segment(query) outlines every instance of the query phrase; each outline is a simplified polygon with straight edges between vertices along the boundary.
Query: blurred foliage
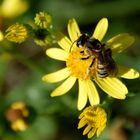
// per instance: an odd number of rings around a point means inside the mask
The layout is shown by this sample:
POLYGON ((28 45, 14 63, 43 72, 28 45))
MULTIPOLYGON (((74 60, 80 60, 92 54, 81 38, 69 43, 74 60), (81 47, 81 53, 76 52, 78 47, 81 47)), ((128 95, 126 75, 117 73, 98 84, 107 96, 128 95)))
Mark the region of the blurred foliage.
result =
MULTIPOLYGON (((67 94, 61 97, 53 98, 50 97, 50 93, 56 85, 47 84, 41 81, 41 77, 45 74, 59 69, 64 66, 57 61, 52 60, 45 55, 45 49, 51 46, 46 46, 42 48, 38 46, 30 39, 20 45, 18 44, 10 43, 5 39, 0 42, 0 115, 0 139, 5 140, 28 140, 32 139, 37 140, 86 140, 87 136, 82 136, 82 130, 77 130, 79 112, 76 109, 76 103, 77 95, 75 95, 77 89, 76 86, 67 94), (9 124, 4 115, 6 110, 10 104, 16 101, 20 101, 20 100, 25 102, 30 109, 32 115, 31 115, 29 128, 22 132, 15 132, 10 128, 9 124)), ((73 17, 76 18, 83 32, 92 32, 97 22, 103 17, 108 17, 109 23, 109 29, 105 40, 119 33, 128 32, 136 37, 136 41, 134 45, 123 53, 116 56, 116 60, 117 62, 126 66, 134 68, 140 72, 140 0, 113 0, 115 1, 107 0, 68 0, 27 0, 28 6, 29 8, 18 16, 14 16, 9 18, 1 14, 1 5, 0 7, 0 29, 5 35, 5 31, 8 27, 17 22, 22 23, 28 23, 32 24, 36 13, 41 11, 45 11, 52 15, 54 25, 56 29, 67 33, 66 29, 67 25, 68 19, 73 17)), ((108 127, 98 139, 99 140, 140 140, 140 86, 140 79, 128 80, 123 80, 129 90, 129 94, 126 100, 122 101, 118 100, 111 102, 111 115, 108 123, 108 127), (126 120, 119 126, 115 125, 122 123, 122 119, 126 120), (110 135, 111 132, 117 139, 110 135)), ((92 140, 97 140, 97 138, 93 136, 92 140)), ((0 4, 5 0, 0 0, 0 4)), ((100 95, 104 93, 100 90, 100 95)))

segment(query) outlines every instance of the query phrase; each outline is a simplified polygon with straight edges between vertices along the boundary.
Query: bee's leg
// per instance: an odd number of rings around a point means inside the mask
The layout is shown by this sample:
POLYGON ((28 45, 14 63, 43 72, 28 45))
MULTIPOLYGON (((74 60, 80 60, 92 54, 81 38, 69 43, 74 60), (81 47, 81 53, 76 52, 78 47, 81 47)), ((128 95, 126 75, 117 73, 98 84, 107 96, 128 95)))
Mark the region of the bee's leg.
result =
POLYGON ((89 68, 91 69, 95 61, 95 57, 94 57, 91 64, 90 64, 89 68))
POLYGON ((95 61, 95 57, 94 57, 91 63, 86 72, 86 74, 84 78, 85 80, 87 78, 90 72, 93 65, 95 61))

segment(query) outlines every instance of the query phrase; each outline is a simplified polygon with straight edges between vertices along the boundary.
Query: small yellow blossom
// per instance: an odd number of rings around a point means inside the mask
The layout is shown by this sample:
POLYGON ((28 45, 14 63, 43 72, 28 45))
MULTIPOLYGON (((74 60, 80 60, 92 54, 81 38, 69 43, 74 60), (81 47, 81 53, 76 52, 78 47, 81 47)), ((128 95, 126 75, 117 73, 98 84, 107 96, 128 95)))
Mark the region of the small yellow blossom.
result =
POLYGON ((29 32, 30 32, 28 27, 22 24, 17 23, 9 27, 6 31, 6 33, 5 38, 9 40, 10 41, 18 43, 21 43, 25 41, 29 36, 29 32))
POLYGON ((0 11, 1 13, 0 14, 4 17, 9 18, 13 18, 19 16, 28 10, 29 6, 28 2, 26 1, 28 0, 3 0, 3 1, 0 7, 0 11))
MULTIPOLYGON (((78 102, 77 106, 79 110, 83 109, 86 105, 88 98, 91 106, 96 105, 100 103, 100 99, 96 88, 94 82, 103 90, 109 95, 115 98, 120 99, 125 99, 128 92, 127 87, 122 83, 118 77, 120 77, 130 79, 138 78, 139 77, 139 73, 133 69, 131 68, 127 68, 116 64, 118 69, 118 71, 117 75, 111 76, 110 75, 104 78, 99 78, 97 75, 97 68, 96 63, 90 68, 90 72, 87 76, 87 71, 93 60, 93 58, 89 57, 91 58, 84 60, 80 59, 84 56, 81 54, 82 48, 77 47, 75 42, 81 35, 78 25, 75 19, 70 19, 68 25, 68 31, 70 39, 63 35, 64 34, 59 34, 58 37, 58 43, 62 49, 58 48, 51 48, 46 51, 46 54, 50 57, 57 60, 64 61, 66 64, 66 68, 64 68, 56 72, 43 76, 42 80, 48 82, 53 83, 65 80, 64 82, 51 93, 51 96, 58 96, 63 95, 69 91, 73 86, 78 79, 79 87, 78 102)), ((123 34, 120 34, 115 36, 106 42, 105 45, 106 48, 110 48, 112 50, 112 54, 119 53, 130 46, 131 46, 134 41, 134 37, 126 33, 123 34)), ((102 18, 98 23, 91 37, 100 41, 102 40, 106 33, 108 28, 108 22, 107 18, 102 18)))
POLYGON ((16 131, 22 131, 27 129, 28 125, 26 120, 29 115, 29 110, 28 110, 26 105, 25 103, 21 101, 16 101, 18 102, 14 102, 8 109, 5 114, 5 115, 7 119, 11 124, 11 128, 16 131))
POLYGON ((99 136, 102 131, 103 131, 106 126, 107 120, 107 115, 104 109, 98 106, 90 106, 86 108, 85 108, 83 112, 80 114, 79 118, 80 120, 78 125, 78 129, 82 128, 82 127, 86 126, 86 128, 84 130, 83 135, 86 135, 87 133, 88 137, 89 138, 90 138, 94 136, 96 132, 97 137, 99 136))
POLYGON ((45 12, 39 12, 41 13, 37 13, 35 19, 35 24, 41 28, 43 29, 47 28, 51 28, 50 27, 52 23, 52 19, 50 15, 45 12))

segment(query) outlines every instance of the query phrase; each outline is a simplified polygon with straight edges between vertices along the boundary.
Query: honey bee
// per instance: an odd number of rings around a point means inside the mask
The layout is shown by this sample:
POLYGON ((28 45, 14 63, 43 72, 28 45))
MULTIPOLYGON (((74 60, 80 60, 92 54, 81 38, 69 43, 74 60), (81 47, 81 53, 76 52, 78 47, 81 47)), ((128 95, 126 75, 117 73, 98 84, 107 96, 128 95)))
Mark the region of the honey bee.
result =
POLYGON ((116 64, 112 57, 112 53, 111 49, 108 48, 108 49, 105 48, 105 44, 103 44, 98 40, 94 38, 88 38, 90 37, 86 34, 82 34, 76 41, 76 46, 80 48, 85 47, 85 50, 80 52, 82 54, 86 53, 87 55, 87 57, 85 58, 81 58, 81 60, 85 60, 91 58, 92 58, 92 61, 87 71, 86 76, 87 77, 96 59, 97 63, 97 76, 100 78, 104 78, 108 76, 113 76, 115 75, 117 71, 116 64))

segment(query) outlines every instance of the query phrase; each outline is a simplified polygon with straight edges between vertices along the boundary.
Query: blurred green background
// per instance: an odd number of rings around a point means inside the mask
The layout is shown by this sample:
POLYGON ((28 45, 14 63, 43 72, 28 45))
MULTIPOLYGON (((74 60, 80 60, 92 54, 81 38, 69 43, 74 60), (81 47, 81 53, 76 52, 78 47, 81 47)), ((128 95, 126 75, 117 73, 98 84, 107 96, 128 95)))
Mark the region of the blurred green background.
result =
MULTIPOLYGON (((48 73, 56 71, 64 67, 64 63, 48 58, 45 54, 45 50, 52 46, 40 47, 35 44, 31 38, 22 44, 15 44, 4 40, 0 42, 0 139, 3 140, 74 140, 87 140, 87 136, 82 136, 82 130, 77 130, 78 118, 79 113, 76 107, 78 90, 77 85, 67 94, 63 96, 51 98, 50 95, 51 91, 59 84, 47 84, 40 80, 42 76, 48 73), (5 114, 7 109, 12 103, 17 101, 24 101, 30 109, 30 117, 29 128, 22 132, 16 132, 11 129, 6 119, 5 114)), ((132 47, 125 51, 124 53, 117 55, 115 60, 120 64, 125 66, 132 67, 139 71, 140 71, 140 0, 27 0, 27 9, 20 14, 15 16, 8 17, 2 14, 0 6, 0 29, 3 33, 9 26, 17 22, 22 23, 32 23, 37 12, 45 11, 52 15, 54 28, 67 34, 67 24, 69 19, 75 17, 83 33, 87 32, 91 35, 98 21, 103 17, 107 17, 109 21, 109 28, 104 40, 105 41, 115 35, 122 33, 129 33, 135 36, 136 40, 132 47)), ((140 140, 140 79, 128 80, 121 79, 128 86, 129 94, 125 101, 116 100, 111 103, 110 113, 111 112, 107 127, 99 138, 93 137, 92 140, 140 140)), ((0 0, 0 5, 5 1, 6 0, 0 0)), ((106 95, 101 90, 100 94, 106 95)))

